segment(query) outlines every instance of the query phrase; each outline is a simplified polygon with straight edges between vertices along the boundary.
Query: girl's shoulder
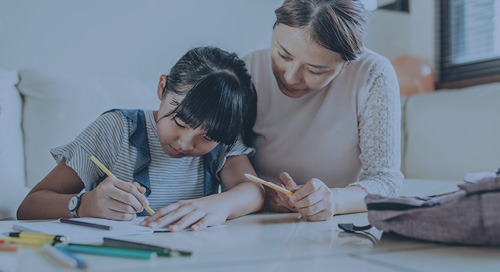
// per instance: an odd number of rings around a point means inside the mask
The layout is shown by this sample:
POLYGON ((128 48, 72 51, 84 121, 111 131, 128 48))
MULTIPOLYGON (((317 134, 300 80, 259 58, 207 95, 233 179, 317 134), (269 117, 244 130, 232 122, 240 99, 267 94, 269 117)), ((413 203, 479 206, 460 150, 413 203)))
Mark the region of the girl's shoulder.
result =
POLYGON ((116 109, 112 109, 102 113, 94 122, 93 125, 96 126, 96 125, 104 129, 109 130, 114 130, 119 129, 121 130, 126 129, 129 125, 130 121, 128 119, 121 111, 116 109))

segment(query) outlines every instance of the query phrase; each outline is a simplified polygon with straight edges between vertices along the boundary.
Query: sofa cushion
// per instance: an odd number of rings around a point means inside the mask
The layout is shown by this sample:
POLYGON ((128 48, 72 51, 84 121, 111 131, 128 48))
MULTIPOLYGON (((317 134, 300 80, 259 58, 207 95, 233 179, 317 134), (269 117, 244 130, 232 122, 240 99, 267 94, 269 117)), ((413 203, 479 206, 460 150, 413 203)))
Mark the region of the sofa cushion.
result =
POLYGON ((404 174, 408 178, 420 178, 462 180, 465 173, 492 170, 500 166, 500 144, 499 140, 500 128, 498 120, 500 115, 500 83, 492 83, 456 90, 442 90, 431 93, 412 96, 408 100, 406 105, 405 120, 406 136, 405 140, 406 146, 403 161, 404 174))
POLYGON ((3 183, 13 183, 21 185, 25 184, 24 154, 23 147, 23 139, 21 123, 22 111, 22 100, 20 95, 16 88, 18 81, 18 76, 17 71, 11 70, 0 70, 0 107, 2 108, 0 112, 0 185, 3 186, 3 183))
POLYGON ((19 71, 21 79, 18 88, 24 97, 23 120, 23 128, 25 140, 25 154, 27 174, 27 186, 32 187, 52 170, 56 164, 49 151, 51 148, 65 144, 73 140, 79 133, 102 113, 107 110, 114 108, 134 108, 157 109, 160 101, 157 97, 156 93, 158 81, 154 80, 109 77, 68 72, 28 69, 19 71))
POLYGON ((22 100, 20 95, 15 86, 18 82, 18 75, 17 71, 0 69, 0 167, 0 220, 7 219, 15 219, 15 214, 18 206, 28 192, 28 188, 24 187, 25 181, 25 175, 23 145, 23 138, 21 126, 22 100))
POLYGON ((422 179, 406 178, 403 183, 402 196, 421 196, 419 197, 437 195, 452 192, 458 190, 458 185, 463 183, 463 180, 459 180, 455 181, 451 180, 429 179, 422 179))

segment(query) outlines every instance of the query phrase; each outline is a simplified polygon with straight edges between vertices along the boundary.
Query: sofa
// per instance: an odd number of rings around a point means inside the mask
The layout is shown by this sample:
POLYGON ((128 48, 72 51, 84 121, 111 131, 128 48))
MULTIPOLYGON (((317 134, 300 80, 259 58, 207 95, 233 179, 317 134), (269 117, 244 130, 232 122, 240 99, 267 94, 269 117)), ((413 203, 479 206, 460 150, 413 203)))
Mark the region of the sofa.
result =
MULTIPOLYGON (((14 219, 18 206, 30 189, 38 182, 56 165, 49 152, 50 148, 67 143, 73 139, 89 124, 103 112, 112 108, 157 108, 159 104, 156 94, 158 79, 134 79, 36 69, 0 70, 0 166, 0 219, 14 219)), ((402 170, 405 176, 403 195, 432 195, 455 190, 458 183, 462 182, 464 174, 471 172, 492 170, 500 166, 500 82, 453 90, 445 90, 405 97, 401 97, 402 115, 402 170)))

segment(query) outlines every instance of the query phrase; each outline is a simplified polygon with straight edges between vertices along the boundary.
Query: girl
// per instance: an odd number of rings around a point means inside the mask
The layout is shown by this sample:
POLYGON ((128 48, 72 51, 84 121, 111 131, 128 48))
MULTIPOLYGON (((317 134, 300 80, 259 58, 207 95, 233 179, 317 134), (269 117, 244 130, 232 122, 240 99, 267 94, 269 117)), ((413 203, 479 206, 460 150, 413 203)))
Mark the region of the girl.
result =
POLYGON ((161 104, 158 111, 146 110, 112 110, 104 113, 88 127, 72 143, 50 150, 58 164, 44 179, 33 188, 18 209, 18 219, 44 219, 66 217, 97 217, 118 220, 133 220, 137 215, 147 215, 141 206, 149 205, 157 212, 146 219, 141 224, 154 228, 169 226, 172 232, 191 226, 193 231, 224 223, 226 219, 230 219, 260 210, 263 204, 264 190, 261 185, 245 181, 243 173, 255 173, 247 156, 253 151, 242 143, 249 145, 256 116, 256 93, 244 63, 235 55, 213 47, 191 49, 172 68, 169 76, 162 75, 158 85, 157 94, 161 104), (94 154, 117 178, 108 177, 88 158, 94 154), (219 178, 224 192, 217 195, 219 178))

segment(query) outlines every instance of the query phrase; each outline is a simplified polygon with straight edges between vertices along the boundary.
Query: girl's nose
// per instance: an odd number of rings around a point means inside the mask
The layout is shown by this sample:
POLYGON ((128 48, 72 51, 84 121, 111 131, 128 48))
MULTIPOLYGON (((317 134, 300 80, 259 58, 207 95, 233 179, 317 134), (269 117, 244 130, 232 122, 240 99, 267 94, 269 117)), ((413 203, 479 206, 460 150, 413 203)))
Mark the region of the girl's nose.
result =
POLYGON ((182 149, 181 152, 188 151, 190 151, 194 149, 194 145, 193 136, 187 133, 186 133, 182 135, 181 135, 178 140, 178 143, 181 149, 182 149))

